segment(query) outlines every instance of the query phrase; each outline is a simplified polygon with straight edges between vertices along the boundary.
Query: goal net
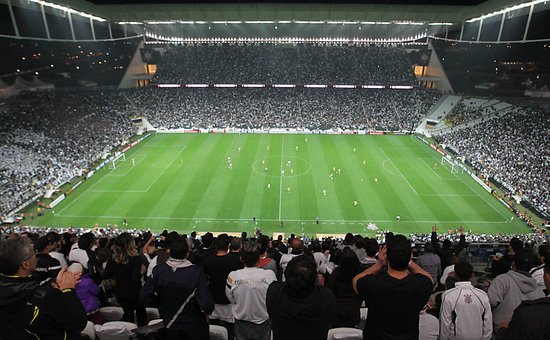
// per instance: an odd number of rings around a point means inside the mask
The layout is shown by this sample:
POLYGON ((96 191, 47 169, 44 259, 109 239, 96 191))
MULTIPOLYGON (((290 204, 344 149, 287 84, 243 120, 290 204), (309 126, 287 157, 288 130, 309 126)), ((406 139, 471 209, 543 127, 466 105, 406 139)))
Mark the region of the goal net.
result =
POLYGON ((126 159, 125 155, 126 154, 122 153, 113 158, 109 164, 109 169, 116 169, 116 168, 120 163, 125 161, 126 159))
POLYGON ((448 156, 443 156, 441 160, 441 165, 444 167, 450 168, 451 173, 458 173, 461 169, 457 162, 448 156))

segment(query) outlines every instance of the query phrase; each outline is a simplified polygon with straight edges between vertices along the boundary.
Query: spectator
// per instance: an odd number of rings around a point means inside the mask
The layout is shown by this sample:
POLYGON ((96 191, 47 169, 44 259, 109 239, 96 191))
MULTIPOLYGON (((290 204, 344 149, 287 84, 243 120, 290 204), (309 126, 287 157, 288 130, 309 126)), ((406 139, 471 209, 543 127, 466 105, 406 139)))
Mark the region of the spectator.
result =
POLYGON ((80 339, 79 333, 86 325, 86 314, 79 300, 75 294, 74 289, 79 277, 63 269, 58 275, 56 279, 48 282, 37 283, 32 276, 35 269, 37 260, 30 240, 26 238, 15 238, 0 241, 0 326, 2 330, 2 335, 5 339, 32 340, 39 338, 44 339, 80 339))
POLYGON ((153 270, 152 276, 148 278, 140 294, 140 302, 146 304, 152 303, 156 293, 160 301, 159 311, 166 329, 166 340, 172 340, 183 339, 196 340, 209 339, 209 328, 206 317, 213 311, 214 307, 203 270, 186 259, 189 251, 187 241, 180 239, 175 239, 171 244, 170 257, 167 261, 156 266, 153 270))
POLYGON ((147 324, 146 311, 145 307, 139 303, 138 299, 141 287, 142 263, 132 236, 129 233, 125 232, 116 237, 112 257, 107 263, 103 276, 106 279, 114 278, 115 286, 115 294, 118 304, 124 309, 123 320, 129 322, 133 322, 137 321, 138 326, 143 326, 147 324))
POLYGON ((385 339, 392 338, 413 339, 418 337, 419 331, 419 315, 427 302, 433 287, 431 275, 412 261, 412 254, 410 241, 402 235, 395 235, 389 240, 388 244, 381 249, 378 256, 378 262, 353 278, 353 286, 360 298, 364 300, 369 311, 363 334, 364 339, 385 339), (373 275, 378 273, 387 266, 387 272, 379 275, 373 275))
MULTIPOLYGON (((524 301, 516 308, 509 324, 505 323, 498 331, 496 338, 498 340, 533 339, 549 339, 550 337, 550 307, 550 297, 546 297, 528 301, 524 301)), ((547 290, 550 290, 550 259, 546 257, 544 271, 544 281, 547 290)))
POLYGON ((438 279, 441 274, 441 261, 440 257, 436 254, 434 254, 434 249, 431 242, 427 242, 424 247, 424 253, 418 257, 417 261, 418 265, 419 265, 431 275, 434 285, 437 285, 438 279))
POLYGON ((268 288, 266 301, 267 309, 272 325, 273 340, 326 339, 330 325, 334 318, 335 298, 329 289, 317 283, 317 267, 315 261, 309 256, 302 255, 293 258, 289 263, 284 274, 286 279, 285 283, 273 282, 268 288))
POLYGON ((544 275, 545 260, 546 258, 550 258, 550 245, 546 244, 544 244, 539 247, 538 251, 539 259, 542 263, 541 265, 536 267, 532 268, 529 272, 532 278, 534 278, 539 286, 540 287, 544 289, 545 288, 544 275))
POLYGON ((302 240, 298 238, 293 238, 291 242, 291 250, 289 254, 283 254, 281 258, 280 263, 281 271, 284 273, 289 262, 294 258, 301 255, 304 255, 304 244, 302 240))
POLYGON ((352 281, 355 276, 361 272, 361 268, 360 263, 355 251, 348 247, 345 247, 342 252, 338 267, 335 268, 326 285, 334 294, 336 302, 335 318, 332 327, 356 327, 360 321, 360 309, 362 301, 353 290, 352 281))
POLYGON ((101 292, 101 288, 90 278, 89 274, 82 275, 83 269, 82 265, 79 263, 73 263, 67 270, 72 273, 80 275, 80 279, 75 288, 75 292, 85 310, 89 320, 95 324, 103 324, 104 321, 102 315, 99 311, 100 305, 99 296, 101 292))
POLYGON ((459 340, 478 339, 487 340, 491 340, 493 334, 491 306, 487 294, 483 291, 473 287, 470 281, 473 274, 473 268, 468 262, 460 262, 455 265, 454 273, 459 281, 455 283, 455 287, 442 293, 442 298, 440 316, 440 340, 448 340, 452 339, 459 340))
POLYGON ((503 324, 507 324, 511 319, 514 311, 520 304, 524 300, 533 300, 544 296, 543 290, 538 286, 536 281, 529 275, 528 271, 533 267, 534 263, 531 252, 527 248, 515 253, 512 265, 512 270, 498 276, 494 279, 489 287, 488 294, 491 305, 493 308, 493 317, 494 329, 496 330, 503 324))
POLYGON ((215 305, 212 315, 212 319, 218 319, 221 325, 227 328, 232 337, 234 325, 234 318, 231 303, 228 299, 225 291, 226 287, 227 279, 229 273, 243 268, 243 264, 238 257, 228 255, 228 250, 230 243, 230 237, 226 234, 219 234, 215 243, 216 253, 206 257, 203 264, 203 269, 207 277, 209 289, 215 305))
POLYGON ((374 238, 368 238, 365 242, 365 248, 366 256, 365 261, 362 266, 366 269, 371 266, 377 262, 376 256, 378 253, 379 249, 379 245, 376 239, 374 238))
POLYGON ((43 280, 47 278, 55 278, 58 274, 62 268, 59 261, 51 256, 50 257, 50 252, 57 247, 56 242, 50 243, 48 236, 41 236, 34 245, 34 248, 36 252, 37 264, 33 275, 39 280, 43 280))
POLYGON ((240 340, 252 339, 261 340, 269 340, 271 335, 271 325, 266 307, 266 294, 269 286, 272 282, 277 281, 275 274, 270 270, 265 270, 257 267, 260 261, 260 245, 254 241, 247 241, 244 246, 240 256, 246 268, 230 272, 227 278, 226 294, 232 304, 233 314, 235 318, 235 339, 240 340))

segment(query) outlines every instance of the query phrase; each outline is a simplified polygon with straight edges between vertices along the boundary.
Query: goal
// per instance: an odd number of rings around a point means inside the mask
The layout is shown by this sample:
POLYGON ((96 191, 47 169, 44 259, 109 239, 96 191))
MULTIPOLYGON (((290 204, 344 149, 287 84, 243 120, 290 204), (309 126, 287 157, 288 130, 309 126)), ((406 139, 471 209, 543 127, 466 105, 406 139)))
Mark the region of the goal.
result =
POLYGON ((443 156, 441 160, 441 164, 442 166, 450 168, 451 173, 459 173, 462 169, 455 160, 453 160, 450 156, 446 155, 448 156, 443 156))
POLYGON ((109 169, 116 169, 117 165, 118 164, 125 161, 126 160, 125 153, 121 153, 121 154, 115 156, 109 163, 109 169))

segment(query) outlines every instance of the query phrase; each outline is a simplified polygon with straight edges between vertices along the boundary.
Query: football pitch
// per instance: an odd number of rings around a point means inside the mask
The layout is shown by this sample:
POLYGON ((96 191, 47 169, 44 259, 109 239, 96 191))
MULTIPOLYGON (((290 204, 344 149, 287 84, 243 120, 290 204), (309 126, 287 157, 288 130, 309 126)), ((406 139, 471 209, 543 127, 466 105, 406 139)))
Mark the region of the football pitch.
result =
POLYGON ((184 232, 254 232, 256 225, 266 234, 278 233, 316 235, 355 233, 374 235, 372 226, 400 233, 430 233, 432 224, 438 225, 440 232, 461 227, 476 233, 522 233, 530 230, 499 202, 465 174, 455 173, 440 164, 441 155, 413 136, 240 134, 157 134, 147 138, 126 153, 126 160, 117 164, 115 169, 103 168, 80 186, 54 209, 34 221, 37 225, 93 227, 96 223, 122 226, 123 220, 127 218, 128 228, 150 228, 155 231, 166 229, 184 232))

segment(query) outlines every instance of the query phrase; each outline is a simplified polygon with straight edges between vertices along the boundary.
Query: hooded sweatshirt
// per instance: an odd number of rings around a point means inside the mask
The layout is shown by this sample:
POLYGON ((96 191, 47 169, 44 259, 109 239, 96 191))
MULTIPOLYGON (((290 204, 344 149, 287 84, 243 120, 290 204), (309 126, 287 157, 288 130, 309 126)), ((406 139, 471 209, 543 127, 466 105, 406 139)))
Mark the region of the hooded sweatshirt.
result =
POLYGON ((494 279, 489 288, 488 293, 490 303, 493 308, 493 319, 494 329, 498 329, 501 324, 505 322, 509 322, 512 318, 514 310, 525 300, 533 300, 544 297, 544 292, 537 284, 536 280, 534 279, 526 272, 515 270, 511 270, 506 273, 498 276, 494 279))
POLYGON ((289 295, 286 287, 286 283, 273 282, 268 288, 266 301, 267 311, 272 322, 273 340, 314 339, 326 339, 330 325, 332 322, 336 305, 334 296, 330 290, 323 286, 315 286, 311 294, 306 296, 296 297, 289 295))

